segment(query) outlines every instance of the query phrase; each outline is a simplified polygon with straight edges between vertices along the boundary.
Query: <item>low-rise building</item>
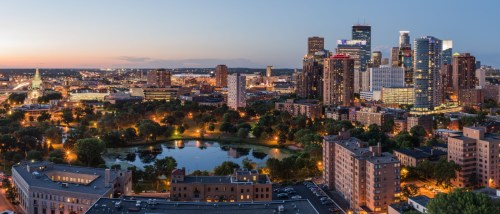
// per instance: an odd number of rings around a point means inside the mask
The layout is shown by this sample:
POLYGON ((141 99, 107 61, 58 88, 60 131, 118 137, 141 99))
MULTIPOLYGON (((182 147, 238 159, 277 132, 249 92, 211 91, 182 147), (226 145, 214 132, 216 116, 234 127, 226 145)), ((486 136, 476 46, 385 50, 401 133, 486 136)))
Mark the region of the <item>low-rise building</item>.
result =
POLYGON ((412 87, 383 87, 382 90, 381 95, 381 99, 383 103, 390 104, 409 105, 413 105, 414 103, 414 88, 412 87))
POLYGON ((69 93, 69 100, 72 102, 89 101, 91 100, 104 101, 105 97, 111 94, 110 93, 107 89, 99 90, 81 89, 79 90, 74 90, 69 93))
POLYGON ((325 108, 325 117, 330 119, 339 120, 349 120, 349 108, 339 106, 337 107, 336 107, 329 106, 325 108))
POLYGON ((285 102, 279 102, 275 103, 275 109, 279 111, 286 111, 295 116, 303 115, 309 118, 320 118, 322 115, 322 105, 315 100, 297 100, 289 99, 285 102))
POLYGON ((416 167, 417 165, 425 160, 432 161, 437 161, 441 158, 446 158, 447 153, 443 151, 429 147, 418 147, 414 149, 396 149, 392 152, 397 158, 400 161, 401 165, 406 166, 416 167))
POLYGON ((184 169, 176 169, 172 172, 171 181, 171 199, 177 201, 195 201, 218 202, 240 202, 263 201, 272 201, 272 184, 268 176, 263 174, 259 174, 256 170, 236 170, 231 176, 186 176, 184 169))
POLYGON ((144 100, 148 101, 155 100, 167 100, 167 101, 176 99, 178 94, 179 88, 177 87, 168 87, 166 88, 144 88, 143 90, 144 96, 144 100))
POLYGON ((431 115, 422 115, 418 116, 414 115, 416 116, 409 116, 407 119, 407 130, 412 130, 410 129, 418 125, 424 127, 425 131, 426 129, 427 134, 432 134, 433 126, 434 123, 433 118, 431 115))
POLYGON ((12 181, 18 193, 17 199, 20 203, 19 207, 22 209, 23 213, 38 214, 55 214, 83 213, 89 209, 96 201, 103 197, 112 198, 131 193, 132 189, 132 173, 125 170, 115 170, 55 164, 48 162, 25 162, 12 166, 12 181))
POLYGON ((384 111, 381 111, 380 107, 374 106, 370 108, 362 108, 358 111, 356 113, 356 121, 365 126, 368 126, 372 124, 376 124, 380 126, 382 126, 385 122, 386 121, 392 117, 393 116, 384 111))

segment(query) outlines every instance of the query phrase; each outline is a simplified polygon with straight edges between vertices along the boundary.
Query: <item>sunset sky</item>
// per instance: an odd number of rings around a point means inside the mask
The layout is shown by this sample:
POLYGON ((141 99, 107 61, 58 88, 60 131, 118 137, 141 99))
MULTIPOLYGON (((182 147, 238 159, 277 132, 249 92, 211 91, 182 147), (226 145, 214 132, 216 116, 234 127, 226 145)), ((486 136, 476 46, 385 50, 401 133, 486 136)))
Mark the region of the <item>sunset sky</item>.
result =
POLYGON ((399 30, 411 30, 411 39, 427 35, 453 40, 455 52, 471 52, 483 64, 500 66, 500 31, 498 13, 500 1, 495 0, 477 1, 445 1, 425 0, 408 2, 395 0, 373 1, 350 0, 346 1, 254 0, 250 1, 236 0, 190 0, 166 1, 92 0, 78 1, 56 0, 49 1, 35 0, 29 1, 18 0, 14 1, 2 1, 0 8, 0 68, 67 68, 168 67, 213 67, 217 64, 225 63, 232 67, 262 67, 270 64, 278 68, 301 68, 301 59, 306 52, 307 36, 325 36, 326 48, 334 52, 335 40, 350 37, 351 26, 359 22, 372 25, 372 50, 381 50, 387 58, 391 47, 397 45, 399 30))

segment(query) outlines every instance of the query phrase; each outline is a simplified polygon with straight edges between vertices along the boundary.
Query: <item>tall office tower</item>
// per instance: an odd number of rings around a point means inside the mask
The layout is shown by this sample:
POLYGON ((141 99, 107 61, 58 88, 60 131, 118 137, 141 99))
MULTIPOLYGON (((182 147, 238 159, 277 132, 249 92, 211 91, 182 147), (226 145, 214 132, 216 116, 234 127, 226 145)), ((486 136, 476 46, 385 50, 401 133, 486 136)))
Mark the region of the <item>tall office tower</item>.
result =
POLYGON ((381 66, 382 65, 389 65, 389 58, 382 58, 381 66))
POLYGON ((367 42, 364 40, 338 40, 337 43, 336 53, 339 54, 347 55, 354 59, 355 63, 354 69, 358 71, 364 71, 366 70, 369 59, 363 58, 365 54, 366 50, 367 42))
MULTIPOLYGON (((363 46, 364 52, 362 56, 361 55, 361 60, 365 62, 365 64, 369 64, 368 63, 371 59, 371 26, 367 25, 353 25, 352 28, 352 40, 357 40, 366 41, 366 46, 363 46)), ((362 71, 366 71, 366 68, 361 70, 362 71)))
POLYGON ((449 137, 448 140, 448 161, 452 161, 461 166, 461 170, 456 173, 457 177, 451 180, 453 185, 460 188, 478 186, 485 186, 494 188, 500 186, 500 177, 498 173, 500 169, 498 162, 500 151, 498 147, 500 135, 491 133, 486 133, 486 127, 463 127, 463 136, 449 137))
POLYGON ((475 65, 476 63, 476 69, 479 69, 481 66, 481 61, 476 61, 475 65))
POLYGON ((271 77, 272 73, 272 70, 273 66, 267 66, 266 69, 266 77, 271 77))
POLYGON ((398 63, 398 67, 400 67, 404 68, 405 72, 405 80, 406 86, 412 86, 413 84, 413 58, 411 46, 407 46, 401 47, 399 51, 398 63))
POLYGON ((164 69, 157 69, 159 70, 154 70, 148 71, 147 78, 147 84, 150 86, 158 87, 159 88, 163 88, 171 86, 171 71, 164 69))
POLYGON ((442 94, 440 88, 440 77, 439 72, 441 63, 440 60, 440 54, 442 51, 442 41, 432 36, 428 36, 416 39, 415 38, 414 47, 414 78, 415 100, 414 111, 425 111, 434 110, 434 107, 439 106, 442 101, 442 94))
POLYGON ((323 178, 325 183, 329 189, 334 189, 340 193, 348 202, 355 213, 387 213, 389 205, 393 203, 396 195, 400 192, 400 162, 396 157, 389 153, 383 152, 380 143, 376 146, 368 146, 368 143, 363 142, 356 138, 350 136, 349 131, 342 131, 337 135, 333 135, 325 136, 323 140, 323 178))
POLYGON ((372 67, 376 68, 380 67, 380 66, 382 63, 382 52, 380 51, 374 51, 372 54, 372 67))
POLYGON ((453 44, 452 40, 443 40, 442 43, 442 51, 440 55, 441 61, 441 65, 448 64, 452 64, 452 48, 453 44))
POLYGON ((474 56, 470 55, 470 53, 465 53, 459 54, 457 53, 452 56, 453 74, 453 90, 454 94, 460 96, 461 90, 468 89, 475 89, 477 84, 477 79, 475 73, 475 64, 476 60, 474 56))
POLYGON ((323 96, 323 102, 325 105, 340 106, 349 106, 353 103, 354 95, 354 60, 348 56, 339 54, 324 60, 324 71, 323 78, 324 76, 323 87, 324 91, 323 96))
POLYGON ((405 47, 411 47, 409 32, 410 33, 409 31, 400 31, 399 44, 399 46, 400 48, 405 47))
POLYGON ((246 107, 246 77, 239 74, 240 73, 234 73, 236 74, 229 75, 228 78, 228 107, 235 110, 246 107))
POLYGON ((453 66, 451 65, 445 64, 447 65, 442 65, 440 70, 442 85, 443 93, 443 97, 444 101, 454 101, 454 102, 458 101, 458 98, 456 94, 454 94, 453 85, 453 66))
POLYGON ((318 37, 314 36, 316 37, 309 37, 308 40, 308 55, 313 55, 317 52, 319 51, 323 51, 324 49, 324 38, 322 37, 318 37))
POLYGON ((217 65, 215 69, 215 75, 216 83, 216 87, 227 87, 228 85, 228 67, 225 65, 217 65))
POLYGON ((323 66, 323 57, 315 56, 306 56, 303 60, 303 69, 298 82, 297 87, 297 95, 302 98, 317 99, 321 99, 322 95, 322 90, 323 84, 322 86, 323 66))
POLYGON ((478 68, 480 69, 476 69, 476 77, 478 81, 478 87, 480 88, 484 88, 486 84, 486 79, 485 81, 486 74, 486 70, 482 68, 478 68))
POLYGON ((379 68, 370 68, 370 91, 381 91, 383 87, 396 88, 400 88, 405 86, 405 82, 404 69, 402 68, 396 68, 387 66, 383 66, 379 68))
POLYGON ((391 50, 391 62, 390 62, 392 67, 398 67, 399 65, 399 47, 392 47, 391 50))

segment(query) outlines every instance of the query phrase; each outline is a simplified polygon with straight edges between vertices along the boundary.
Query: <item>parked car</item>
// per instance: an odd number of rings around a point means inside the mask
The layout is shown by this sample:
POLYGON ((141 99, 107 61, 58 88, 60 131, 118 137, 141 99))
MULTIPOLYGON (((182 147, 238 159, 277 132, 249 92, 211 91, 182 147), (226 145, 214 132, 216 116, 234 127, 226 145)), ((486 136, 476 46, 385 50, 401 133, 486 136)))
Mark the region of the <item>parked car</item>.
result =
POLYGON ((302 196, 298 195, 295 195, 290 198, 292 199, 302 199, 302 196))
POLYGON ((288 198, 288 194, 286 193, 281 193, 277 195, 278 198, 283 199, 287 199, 288 198))

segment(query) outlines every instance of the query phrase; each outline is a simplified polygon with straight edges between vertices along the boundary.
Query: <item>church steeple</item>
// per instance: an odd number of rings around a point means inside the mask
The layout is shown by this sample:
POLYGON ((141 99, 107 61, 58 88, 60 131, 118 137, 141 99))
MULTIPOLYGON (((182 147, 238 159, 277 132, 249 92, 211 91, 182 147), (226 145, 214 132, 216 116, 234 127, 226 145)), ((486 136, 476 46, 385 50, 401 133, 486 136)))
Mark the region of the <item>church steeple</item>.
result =
POLYGON ((32 87, 33 89, 37 89, 40 88, 40 87, 42 83, 41 77, 39 71, 39 70, 40 69, 36 68, 35 75, 32 81, 32 87))

